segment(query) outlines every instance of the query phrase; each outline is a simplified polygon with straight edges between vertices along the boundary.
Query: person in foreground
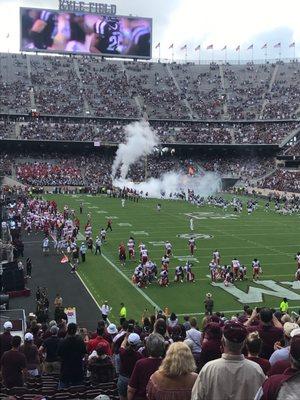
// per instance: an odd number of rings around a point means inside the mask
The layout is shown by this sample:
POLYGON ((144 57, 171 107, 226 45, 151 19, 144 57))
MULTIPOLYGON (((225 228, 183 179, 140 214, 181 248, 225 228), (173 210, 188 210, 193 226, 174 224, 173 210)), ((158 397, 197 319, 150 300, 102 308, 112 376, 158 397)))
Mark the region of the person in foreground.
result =
POLYGON ((247 328, 237 321, 229 321, 225 326, 223 331, 222 344, 224 350, 221 358, 207 363, 200 372, 194 385, 191 400, 253 400, 258 389, 265 380, 265 376, 260 366, 252 361, 246 359, 242 354, 242 350, 245 344, 245 340, 247 336, 247 328))
POLYGON ((197 374, 194 372, 196 369, 194 358, 189 347, 184 343, 180 342, 176 342, 171 344, 159 369, 153 374, 152 374, 148 383, 146 391, 148 400, 191 400, 191 391, 197 377, 197 374))
POLYGON ((285 370, 282 374, 273 375, 268 378, 259 389, 256 395, 255 400, 298 400, 300 397, 300 328, 296 328, 291 332, 290 351, 290 367, 285 370))

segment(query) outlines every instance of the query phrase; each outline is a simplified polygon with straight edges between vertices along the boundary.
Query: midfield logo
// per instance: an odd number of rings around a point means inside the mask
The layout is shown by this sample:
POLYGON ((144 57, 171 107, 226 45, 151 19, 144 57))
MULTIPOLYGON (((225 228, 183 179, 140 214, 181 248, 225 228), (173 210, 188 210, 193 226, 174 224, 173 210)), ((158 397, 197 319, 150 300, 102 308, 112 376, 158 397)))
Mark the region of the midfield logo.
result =
POLYGON ((198 220, 213 219, 219 220, 224 219, 235 219, 239 218, 239 215, 235 214, 226 214, 214 212, 195 212, 191 213, 187 213, 183 214, 190 218, 193 218, 198 220))
POLYGON ((190 232, 192 233, 178 234, 177 236, 178 238, 185 239, 190 239, 192 236, 195 239, 212 239, 213 237, 212 235, 199 233, 190 232))
MULTIPOLYGON (((240 303, 259 303, 264 302, 263 295, 267 295, 274 296, 279 298, 283 298, 285 297, 289 300, 300 300, 300 294, 294 292, 286 288, 281 286, 276 282, 272 280, 263 280, 255 282, 256 284, 265 287, 261 287, 248 286, 248 292, 243 291, 234 285, 230 286, 226 286, 222 283, 212 282, 211 285, 215 287, 219 287, 235 297, 240 303)), ((293 289, 300 290, 300 281, 295 281, 293 282, 279 282, 282 284, 289 285, 293 289)))

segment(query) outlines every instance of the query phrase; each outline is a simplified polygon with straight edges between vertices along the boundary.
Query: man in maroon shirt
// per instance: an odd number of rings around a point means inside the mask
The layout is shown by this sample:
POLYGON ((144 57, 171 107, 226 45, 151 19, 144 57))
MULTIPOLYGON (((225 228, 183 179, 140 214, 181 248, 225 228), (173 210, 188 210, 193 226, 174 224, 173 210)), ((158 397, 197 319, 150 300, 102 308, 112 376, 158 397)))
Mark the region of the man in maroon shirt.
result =
POLYGON ((147 353, 150 356, 137 361, 133 370, 131 377, 129 381, 127 392, 127 400, 146 400, 146 389, 150 376, 158 369, 160 365, 165 352, 165 340, 161 335, 156 333, 151 333, 146 339, 146 345, 147 353))
POLYGON ((23 373, 26 368, 26 359, 24 354, 19 351, 21 343, 21 336, 14 336, 12 340, 12 349, 4 353, 2 357, 0 362, 1 364, 1 368, 2 376, 4 384, 7 388, 11 388, 16 386, 19 387, 23 386, 24 381, 23 380, 23 373))
POLYGON ((0 360, 4 353, 12 348, 12 339, 13 337, 10 332, 12 328, 12 324, 10 321, 6 321, 3 326, 4 330, 4 333, 0 335, 0 360))
POLYGON ((300 395, 300 334, 293 336, 290 345, 290 367, 285 370, 283 374, 273 375, 266 380, 258 391, 255 397, 255 400, 275 400, 279 398, 283 398, 298 399, 300 395))
POLYGON ((274 346, 275 342, 283 340, 283 328, 281 324, 269 308, 262 308, 258 314, 256 307, 252 313, 251 317, 243 324, 247 327, 249 332, 258 331, 260 337, 262 341, 262 348, 259 356, 268 360, 274 351, 274 346), (258 326, 250 326, 255 319, 259 318, 260 322, 258 326))
POLYGON ((203 333, 204 338, 202 344, 202 348, 199 359, 199 364, 197 366, 199 370, 208 362, 220 358, 222 354, 221 349, 221 345, 222 331, 219 323, 213 322, 209 322, 206 326, 203 333))

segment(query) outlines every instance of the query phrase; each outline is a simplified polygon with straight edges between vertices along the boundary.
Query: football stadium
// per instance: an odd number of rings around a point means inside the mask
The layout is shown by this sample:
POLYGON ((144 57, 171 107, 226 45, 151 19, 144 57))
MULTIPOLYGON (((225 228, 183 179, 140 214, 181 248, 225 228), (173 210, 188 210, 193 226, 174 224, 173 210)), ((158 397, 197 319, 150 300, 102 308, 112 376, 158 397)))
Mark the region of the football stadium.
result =
POLYGON ((239 22, 233 19, 235 0, 221 6, 224 22, 211 16, 215 1, 201 9, 196 1, 179 0, 153 3, 117 1, 113 4, 77 1, 3 1, 0 7, 0 399, 21 400, 101 399, 106 400, 259 400, 300 399, 300 33, 298 24, 293 17, 300 9, 294 0, 286 1, 294 12, 281 13, 262 7, 260 17, 251 11, 248 17, 236 10, 239 22), (181 37, 177 31, 181 23, 181 37))

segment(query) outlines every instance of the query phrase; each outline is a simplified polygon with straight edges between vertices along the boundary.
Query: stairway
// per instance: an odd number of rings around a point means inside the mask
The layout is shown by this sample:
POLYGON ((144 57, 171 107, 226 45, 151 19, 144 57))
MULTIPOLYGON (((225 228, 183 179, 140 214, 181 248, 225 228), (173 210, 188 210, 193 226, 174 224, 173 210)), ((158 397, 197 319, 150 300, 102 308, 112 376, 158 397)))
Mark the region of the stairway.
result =
POLYGON ((82 92, 84 104, 83 103, 84 112, 85 116, 87 114, 91 115, 91 109, 87 100, 84 94, 84 89, 80 72, 78 62, 76 58, 73 58, 74 72, 75 70, 76 75, 78 78, 78 84, 82 92))
MULTIPOLYGON (((267 93, 270 93, 272 89, 272 87, 275 81, 277 74, 279 66, 277 63, 276 65, 273 72, 271 79, 269 83, 269 85, 267 93)), ((265 98, 266 93, 264 93, 263 96, 263 100, 261 110, 259 115, 259 119, 262 119, 263 117, 265 107, 267 103, 267 100, 265 98)))
MULTIPOLYGON (((220 64, 219 67, 219 69, 221 80, 222 89, 225 96, 224 95, 223 110, 223 115, 224 119, 229 119, 228 111, 227 100, 226 92, 225 87, 225 83, 224 74, 223 65, 220 64)), ((235 142, 234 138, 234 134, 233 137, 233 142, 235 142)))
POLYGON ((293 137, 299 133, 300 133, 300 127, 297 128, 292 131, 283 139, 279 145, 280 148, 284 147, 293 137))
MULTIPOLYGON (((148 115, 143 109, 143 102, 142 98, 138 95, 133 96, 132 90, 130 85, 128 85, 130 93, 131 98, 135 99, 134 100, 140 116, 147 120, 148 119, 148 115)), ((125 66, 123 61, 122 60, 119 64, 121 70, 124 74, 126 79, 127 84, 129 84, 129 80, 125 66)))
MULTIPOLYGON (((31 83, 31 87, 29 90, 29 94, 31 110, 32 109, 36 110, 36 105, 34 91, 32 84, 31 83)), ((31 72, 32 74, 31 65, 31 60, 29 55, 26 55, 27 73, 29 81, 31 82, 31 72)))
MULTIPOLYGON (((169 75, 172 79, 179 94, 181 94, 181 90, 179 85, 168 63, 166 66, 167 71, 169 75)), ((193 119, 193 114, 194 114, 192 109, 187 99, 182 99, 183 102, 189 111, 189 115, 190 119, 193 119)))
POLYGON ((21 132, 20 122, 16 122, 14 127, 15 127, 12 137, 12 139, 20 139, 20 130, 21 132))

